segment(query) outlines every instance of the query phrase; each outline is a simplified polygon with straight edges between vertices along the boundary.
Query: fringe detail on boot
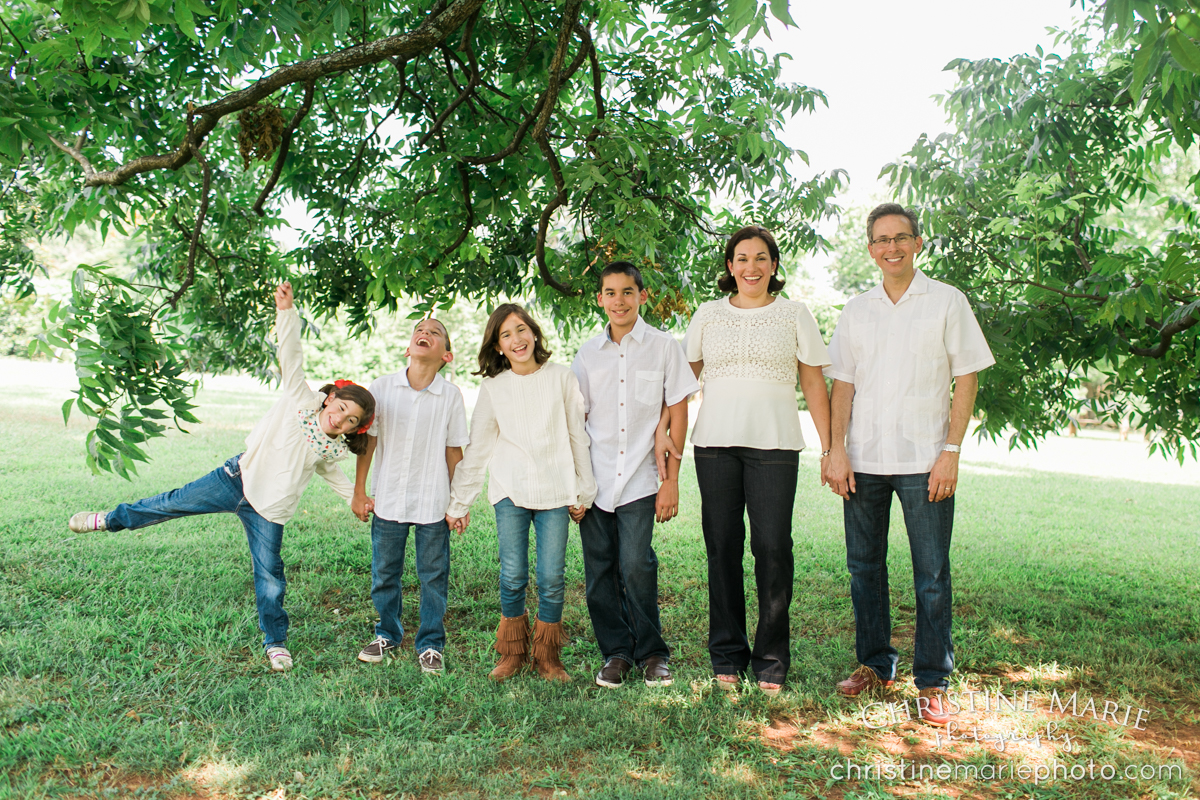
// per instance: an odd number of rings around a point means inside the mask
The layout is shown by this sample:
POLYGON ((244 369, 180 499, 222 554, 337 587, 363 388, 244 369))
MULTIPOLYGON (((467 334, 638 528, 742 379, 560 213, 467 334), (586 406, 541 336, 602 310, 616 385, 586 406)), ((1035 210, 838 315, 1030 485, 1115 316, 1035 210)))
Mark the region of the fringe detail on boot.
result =
POLYGON ((528 664, 530 636, 527 613, 519 617, 509 618, 503 616, 497 630, 497 638, 494 648, 501 656, 500 660, 489 676, 490 680, 503 681, 518 673, 528 664))
POLYGON ((537 620, 533 640, 533 661, 538 672, 544 679, 566 682, 571 679, 560 659, 561 650, 567 639, 561 622, 550 624, 537 620))
POLYGON ((495 650, 502 655, 517 655, 524 656, 528 653, 530 636, 528 620, 528 612, 518 617, 502 617, 497 629, 496 637, 495 650))

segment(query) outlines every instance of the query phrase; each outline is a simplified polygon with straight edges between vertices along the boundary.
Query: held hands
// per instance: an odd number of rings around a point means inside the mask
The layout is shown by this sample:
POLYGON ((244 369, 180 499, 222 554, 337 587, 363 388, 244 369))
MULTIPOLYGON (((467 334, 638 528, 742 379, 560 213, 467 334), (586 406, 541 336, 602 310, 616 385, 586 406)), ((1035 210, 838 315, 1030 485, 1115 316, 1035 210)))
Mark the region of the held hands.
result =
POLYGON ((931 471, 928 483, 929 502, 939 502, 952 496, 956 490, 959 464, 959 454, 947 451, 943 451, 935 463, 931 471))
POLYGON ((370 522, 370 515, 373 511, 375 506, 375 502, 372 498, 356 491, 351 502, 351 509, 355 516, 363 522, 370 522))
POLYGON ((655 506, 656 522, 661 523, 668 522, 676 516, 678 512, 679 495, 677 478, 673 480, 665 480, 660 486, 657 494, 655 506))
POLYGON ((821 466, 822 485, 828 484, 832 492, 847 500, 856 489, 853 472, 850 468, 850 462, 844 447, 834 447, 828 456, 822 459, 821 466))
POLYGON ((568 512, 572 520, 579 524, 585 515, 587 509, 584 505, 568 506, 568 512))
POLYGON ((470 521, 470 513, 468 512, 462 517, 453 517, 448 514, 445 517, 447 524, 452 530, 461 535, 469 525, 470 521))
POLYGON ((275 301, 277 310, 286 310, 294 307, 294 299, 292 287, 290 282, 284 281, 277 288, 275 294, 275 301))

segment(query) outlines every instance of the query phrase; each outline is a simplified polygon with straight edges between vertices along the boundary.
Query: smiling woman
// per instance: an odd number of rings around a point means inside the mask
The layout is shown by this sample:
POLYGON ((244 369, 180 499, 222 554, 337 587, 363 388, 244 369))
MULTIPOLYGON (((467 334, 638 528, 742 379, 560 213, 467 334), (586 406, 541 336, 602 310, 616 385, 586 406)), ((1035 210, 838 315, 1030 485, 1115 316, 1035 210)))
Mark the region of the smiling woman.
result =
POLYGON ((829 363, 824 342, 812 314, 804 304, 776 296, 784 284, 778 275, 779 249, 770 231, 754 225, 740 230, 727 242, 724 273, 717 285, 730 296, 701 305, 694 314, 683 344, 697 378, 704 374, 704 399, 693 432, 696 471, 702 500, 702 524, 707 552, 710 607, 709 648, 712 667, 722 687, 737 685, 741 673, 751 669, 764 693, 779 693, 790 666, 789 615, 793 577, 791 522, 797 479, 799 451, 805 447, 794 392, 797 376, 825 451, 830 443, 829 402, 820 368, 829 363), (753 651, 747 639, 742 564, 745 535, 743 518, 748 510, 760 614, 753 651))
POLYGON ((294 306, 291 284, 285 282, 276 289, 276 334, 283 396, 252 430, 246 441, 246 450, 207 475, 180 488, 132 503, 122 503, 110 512, 79 512, 68 523, 73 532, 134 530, 177 518, 212 513, 235 513, 243 524, 252 556, 256 601, 266 654, 273 670, 290 670, 293 658, 285 647, 289 619, 282 606, 286 585, 281 550, 284 525, 295 515, 302 492, 315 473, 320 475, 350 504, 354 487, 335 462, 365 450, 366 431, 374 414, 375 400, 368 391, 349 381, 339 380, 314 393, 305 382, 299 330, 299 316, 294 306))

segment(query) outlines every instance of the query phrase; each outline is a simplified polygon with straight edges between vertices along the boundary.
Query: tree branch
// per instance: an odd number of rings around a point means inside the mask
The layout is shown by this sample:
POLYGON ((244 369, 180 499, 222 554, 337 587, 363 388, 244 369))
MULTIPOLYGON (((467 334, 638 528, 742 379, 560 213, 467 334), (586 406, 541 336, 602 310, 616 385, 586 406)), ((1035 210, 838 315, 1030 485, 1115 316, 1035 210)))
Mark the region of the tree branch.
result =
POLYGON ((1168 350, 1173 336, 1190 328, 1200 322, 1200 318, 1195 317, 1193 311, 1189 316, 1171 323, 1163 325, 1159 328, 1160 339, 1159 344, 1152 348, 1142 348, 1130 345, 1130 352, 1135 355, 1150 358, 1161 358, 1168 350))
POLYGON ((253 206, 253 211, 260 217, 265 215, 263 205, 270 194, 274 189, 281 174, 290 146, 296 128, 310 110, 314 92, 315 83, 310 81, 305 84, 305 94, 301 105, 294 115, 288 127, 282 134, 278 152, 272 173, 253 206))
POLYGON ((545 207, 540 217, 535 249, 535 255, 540 275, 544 283, 567 296, 576 296, 580 292, 558 282, 549 271, 545 256, 545 244, 552 215, 557 209, 566 204, 568 198, 560 164, 557 156, 549 144, 548 138, 544 134, 536 138, 537 143, 545 156, 555 183, 557 193, 545 207))
MULTIPOLYGON (((195 281, 195 262, 201 234, 208 208, 211 183, 211 168, 209 162, 201 153, 198 145, 192 144, 192 157, 201 163, 203 170, 203 180, 201 200, 188 251, 187 268, 187 275, 182 285, 172 295, 167 302, 156 310, 155 314, 167 305, 175 309, 179 300, 195 281)), ((193 122, 189 116, 189 129, 193 122)))
MULTIPOLYGON (((566 61, 566 55, 572 33, 578 22, 582 7, 582 0, 567 0, 564 10, 556 50, 550 64, 549 79, 546 92, 547 102, 543 104, 540 116, 532 131, 532 137, 536 140, 541 138, 549 122, 552 113, 557 104, 558 96, 561 87, 568 77, 563 75, 563 67, 566 61)), ((585 42, 581 47, 577 60, 586 56, 587 46, 585 42)))
POLYGON ((76 153, 56 142, 58 146, 77 160, 85 170, 84 186, 121 185, 136 175, 160 169, 178 170, 194 157, 198 147, 224 117, 260 102, 284 87, 299 82, 313 82, 326 76, 386 60, 399 59, 403 61, 428 52, 479 9, 485 0, 455 0, 449 4, 439 4, 415 30, 281 67, 245 88, 228 94, 195 110, 196 121, 177 149, 170 153, 138 157, 111 170, 96 172, 76 153))

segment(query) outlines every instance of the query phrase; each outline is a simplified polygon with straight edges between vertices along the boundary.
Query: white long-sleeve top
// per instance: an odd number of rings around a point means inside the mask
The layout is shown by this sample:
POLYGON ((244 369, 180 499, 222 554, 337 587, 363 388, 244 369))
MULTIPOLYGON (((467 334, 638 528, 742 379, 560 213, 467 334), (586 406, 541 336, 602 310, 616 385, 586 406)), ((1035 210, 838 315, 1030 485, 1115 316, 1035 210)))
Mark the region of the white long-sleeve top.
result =
POLYGON ((246 439, 246 449, 240 460, 244 495, 255 511, 271 522, 285 524, 295 515, 301 494, 315 473, 325 479, 336 493, 349 504, 353 496, 354 486, 336 463, 320 458, 306 440, 298 415, 299 410, 320 409, 327 395, 312 390, 304 378, 299 316, 296 309, 277 310, 275 331, 281 378, 282 397, 256 425, 246 439))
POLYGON ((496 377, 483 379, 472 418, 469 445, 455 471, 448 514, 453 517, 464 517, 481 491, 486 471, 490 473, 488 497, 492 505, 507 497, 518 507, 541 510, 573 505, 591 506, 597 492, 589 456, 589 443, 584 424, 584 403, 577 378, 567 366, 548 362, 532 375, 519 375, 507 370, 496 377))

